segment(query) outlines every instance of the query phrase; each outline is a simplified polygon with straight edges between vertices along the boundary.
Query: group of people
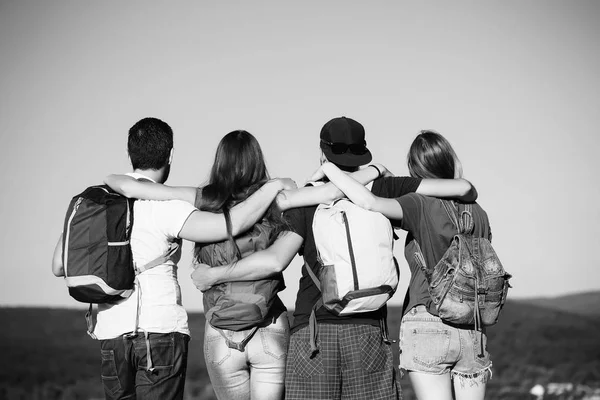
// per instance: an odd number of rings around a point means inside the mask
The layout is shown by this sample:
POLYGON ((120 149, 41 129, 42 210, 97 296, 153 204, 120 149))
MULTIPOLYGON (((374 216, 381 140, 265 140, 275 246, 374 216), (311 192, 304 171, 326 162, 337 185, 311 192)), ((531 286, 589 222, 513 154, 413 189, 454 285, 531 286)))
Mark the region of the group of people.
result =
MULTIPOLYGON (((373 158, 366 145, 364 126, 351 118, 341 117, 328 121, 320 131, 321 164, 310 180, 324 183, 298 188, 290 178, 270 178, 259 143, 251 133, 241 130, 230 132, 220 140, 208 182, 203 188, 166 186, 173 154, 173 131, 167 123, 155 118, 144 118, 130 128, 127 147, 134 173, 107 176, 105 183, 127 197, 142 199, 135 202, 131 246, 135 263, 143 264, 165 253, 171 243, 183 239, 195 242, 193 282, 201 292, 225 283, 276 279, 298 253, 304 260, 291 325, 284 303, 278 298, 272 303, 267 317, 254 330, 216 330, 207 319, 203 344, 206 365, 214 391, 219 399, 401 399, 399 377, 393 363, 391 343, 386 336, 387 306, 376 311, 340 316, 322 307, 316 309, 318 352, 310 351, 315 329, 310 326, 310 316, 321 295, 306 266, 318 271, 319 261, 312 226, 316 207, 346 197, 360 207, 383 214, 392 221, 393 226, 408 231, 405 252, 412 276, 403 306, 400 334, 400 368, 409 378, 419 400, 483 399, 487 380, 491 375, 491 361, 484 343, 486 336, 470 327, 449 325, 438 317, 422 270, 413 258, 415 243, 419 243, 426 264, 437 264, 457 231, 437 198, 473 204, 475 235, 492 238, 486 213, 476 204, 477 190, 463 177, 461 164, 449 142, 436 131, 421 131, 412 143, 407 158, 410 177, 395 177, 382 164, 369 164, 373 158), (258 226, 269 236, 265 249, 239 254, 231 250, 236 237, 258 226), (231 348, 230 342, 245 342, 242 348, 231 348)), ((176 274, 180 249, 166 263, 140 274, 134 295, 116 303, 99 305, 95 335, 100 340, 104 391, 107 399, 183 399, 190 334, 176 274)), ((61 260, 62 244, 60 239, 54 254, 52 269, 56 277, 65 275, 61 260)))

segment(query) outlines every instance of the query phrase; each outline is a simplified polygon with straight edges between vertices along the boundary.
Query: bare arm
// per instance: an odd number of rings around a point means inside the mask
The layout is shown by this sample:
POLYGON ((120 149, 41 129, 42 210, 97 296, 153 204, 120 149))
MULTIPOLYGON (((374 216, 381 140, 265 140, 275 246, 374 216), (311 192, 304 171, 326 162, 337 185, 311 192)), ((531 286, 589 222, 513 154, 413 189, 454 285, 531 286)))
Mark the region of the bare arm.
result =
POLYGON ((63 234, 61 234, 55 248, 52 261, 52 271, 55 276, 60 277, 64 276, 64 268, 62 260, 62 252, 63 234))
POLYGON ((232 281, 248 281, 266 278, 282 271, 287 267, 303 243, 303 238, 298 234, 291 232, 285 232, 268 248, 262 251, 256 252, 238 261, 233 265, 211 267, 205 264, 198 264, 193 272, 191 276, 194 283, 199 290, 204 291, 217 284, 232 281))
POLYGON ((137 180, 131 176, 125 175, 111 174, 104 179, 104 183, 111 187, 115 191, 127 197, 149 200, 180 200, 185 201, 191 204, 195 204, 196 191, 195 187, 178 186, 174 187, 162 184, 137 180))
MULTIPOLYGON (((325 184, 317 186, 308 186, 292 190, 286 190, 280 193, 277 197, 277 204, 282 211, 292 208, 303 207, 322 203, 327 204, 344 196, 343 192, 339 190, 337 186, 330 182, 325 184)), ((378 169, 372 168, 364 168, 349 174, 353 180, 360 182, 363 186, 378 178, 379 174, 378 170, 383 172, 388 170, 380 164, 376 164, 378 169)), ((310 179, 312 182, 320 179, 324 176, 321 172, 321 168, 319 168, 310 179)))
POLYGON ((415 192, 424 195, 441 198, 452 198, 466 202, 472 202, 476 201, 478 194, 474 186, 468 181, 459 177, 458 179, 423 179, 415 192))
MULTIPOLYGON (((362 185, 343 172, 338 167, 331 163, 327 163, 322 166, 322 171, 329 179, 335 185, 354 203, 364 209, 380 212, 387 217, 393 219, 401 220, 403 215, 401 205, 394 199, 383 198, 375 195, 362 185)), ((375 170, 374 167, 369 169, 375 170)))
MULTIPOLYGON (((264 214, 280 190, 287 188, 295 188, 295 183, 291 180, 286 178, 284 179, 274 179, 266 183, 243 202, 236 205, 230 211, 232 230, 232 234, 235 236, 251 228, 264 214)), ((223 214, 203 211, 195 211, 190 216, 185 223, 179 234, 180 237, 187 240, 204 243, 225 240, 228 236, 225 219, 223 214)))

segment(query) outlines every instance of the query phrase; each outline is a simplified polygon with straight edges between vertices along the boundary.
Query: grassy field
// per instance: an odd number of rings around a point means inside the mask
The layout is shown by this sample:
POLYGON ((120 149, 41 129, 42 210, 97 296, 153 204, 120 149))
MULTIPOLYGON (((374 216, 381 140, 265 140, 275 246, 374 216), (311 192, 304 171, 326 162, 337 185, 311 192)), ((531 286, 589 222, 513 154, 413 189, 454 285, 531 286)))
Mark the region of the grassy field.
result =
MULTIPOLYGON (((560 382, 587 383, 600 382, 600 317, 566 311, 563 303, 560 310, 523 302, 507 302, 500 322, 488 330, 489 348, 494 364, 494 376, 489 385, 487 399, 529 399, 528 390, 537 383, 560 382)), ((75 310, 32 308, 0 308, 0 320, 4 322, 0 334, 0 349, 3 359, 0 369, 0 399, 47 400, 103 399, 102 386, 99 374, 99 345, 85 334, 84 312, 75 310)), ((206 371, 202 349, 204 318, 202 313, 190 314, 191 341, 186 388, 186 399, 215 399, 206 371)), ((399 335, 400 309, 390 307, 389 322, 392 338, 399 335)), ((408 380, 402 379, 405 400, 414 399, 408 380)), ((397 362, 398 345, 394 344, 395 358, 397 362)))

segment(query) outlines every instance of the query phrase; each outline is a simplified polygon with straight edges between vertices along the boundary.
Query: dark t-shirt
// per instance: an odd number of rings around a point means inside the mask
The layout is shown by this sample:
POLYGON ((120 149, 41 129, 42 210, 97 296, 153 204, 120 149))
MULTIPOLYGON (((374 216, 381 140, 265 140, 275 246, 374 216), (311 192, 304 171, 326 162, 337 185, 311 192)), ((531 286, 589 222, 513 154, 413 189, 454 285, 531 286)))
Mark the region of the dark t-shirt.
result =
MULTIPOLYGON (((312 228, 313 221, 316 205, 288 210, 285 214, 293 231, 304 239, 302 249, 298 252, 308 264, 312 267, 314 271, 318 271, 319 265, 317 259, 317 253, 312 228)), ((292 333, 307 325, 313 307, 320 297, 320 291, 314 284, 303 265, 295 306, 294 319, 291 329, 292 333)), ((395 198, 416 191, 421 181, 420 179, 405 177, 392 177, 390 178, 378 178, 373 185, 372 192, 379 197, 395 198)), ((338 316, 321 307, 316 312, 317 320, 322 323, 343 324, 364 324, 379 326, 381 318, 386 316, 387 312, 386 306, 374 312, 356 314, 347 316, 338 316)))
MULTIPOLYGON (((397 199, 403 209, 403 218, 399 227, 408 232, 405 249, 405 255, 411 271, 411 278, 403 307, 403 315, 415 306, 420 305, 425 305, 430 313, 437 315, 433 302, 428 291, 428 284, 424 274, 416 263, 414 255, 417 250, 416 243, 419 245, 427 266, 432 267, 437 264, 449 247, 453 238, 457 231, 444 208, 440 199, 412 193, 397 199)), ((484 237, 491 240, 491 232, 486 212, 476 203, 472 204, 474 228, 473 234, 477 237, 484 237)))

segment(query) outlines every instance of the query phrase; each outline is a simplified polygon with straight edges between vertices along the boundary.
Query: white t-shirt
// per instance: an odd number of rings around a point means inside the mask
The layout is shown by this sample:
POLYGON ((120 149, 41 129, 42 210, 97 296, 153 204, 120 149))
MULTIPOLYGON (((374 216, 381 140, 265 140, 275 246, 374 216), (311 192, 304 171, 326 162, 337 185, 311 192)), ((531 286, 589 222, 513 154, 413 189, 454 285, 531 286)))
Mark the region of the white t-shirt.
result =
MULTIPOLYGON (((157 333, 178 332, 189 335, 189 331, 186 311, 182 305, 180 288, 177 278, 177 264, 181 255, 181 246, 166 264, 157 266, 138 275, 139 284, 135 287, 131 296, 115 304, 99 304, 97 322, 94 333, 99 340, 115 338, 134 331, 139 297, 139 315, 138 330, 157 333)), ((131 245, 134 262, 138 265, 144 265, 166 253, 171 242, 176 241, 185 222, 196 209, 193 205, 179 200, 163 201, 136 200, 134 204, 134 222, 131 237, 131 245)), ((139 174, 127 174, 136 178, 148 178, 139 174)))

